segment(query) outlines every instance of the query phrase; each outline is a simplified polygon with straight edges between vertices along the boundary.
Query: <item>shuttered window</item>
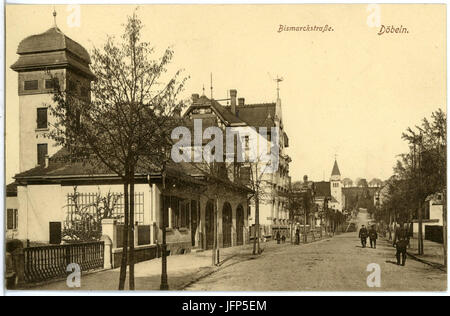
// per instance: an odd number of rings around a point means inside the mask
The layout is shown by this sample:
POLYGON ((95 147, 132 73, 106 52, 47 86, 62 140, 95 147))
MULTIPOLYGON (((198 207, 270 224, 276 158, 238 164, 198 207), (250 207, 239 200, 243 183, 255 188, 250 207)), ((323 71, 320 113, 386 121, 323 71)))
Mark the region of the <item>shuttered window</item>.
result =
POLYGON ((37 160, 39 165, 44 165, 45 161, 45 157, 48 153, 48 145, 46 144, 38 144, 37 147, 37 160))
POLYGON ((16 209, 7 209, 7 229, 10 230, 14 230, 18 228, 18 210, 16 209))
POLYGON ((47 108, 38 108, 37 111, 37 128, 40 129, 48 128, 47 113, 47 108))

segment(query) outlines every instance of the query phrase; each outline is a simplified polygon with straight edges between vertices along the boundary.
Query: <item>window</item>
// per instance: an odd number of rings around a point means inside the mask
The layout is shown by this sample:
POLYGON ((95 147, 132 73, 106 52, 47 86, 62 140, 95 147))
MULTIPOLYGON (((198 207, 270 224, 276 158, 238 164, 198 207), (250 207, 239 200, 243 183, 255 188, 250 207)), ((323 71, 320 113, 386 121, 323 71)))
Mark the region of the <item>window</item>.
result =
POLYGON ((45 162, 45 157, 48 153, 48 145, 46 144, 38 144, 37 147, 37 159, 38 165, 43 165, 45 162))
POLYGON ((24 81, 24 90, 37 90, 38 88, 38 80, 27 80, 29 81, 24 81))
POLYGON ((38 108, 37 111, 37 128, 40 129, 44 129, 48 128, 47 113, 47 108, 38 108))
MULTIPOLYGON (((134 205, 134 222, 138 222, 138 225, 143 225, 144 223, 144 193, 142 192, 135 192, 134 205)), ((124 222, 124 205, 125 207, 124 199, 123 195, 120 195, 116 204, 116 206, 113 212, 113 217, 118 219, 119 224, 124 222)))
POLYGON ((82 97, 88 97, 89 95, 89 90, 85 87, 81 87, 80 89, 80 93, 82 97))
POLYGON ((58 87, 59 86, 59 82, 57 78, 53 78, 51 79, 46 79, 45 82, 45 89, 53 89, 58 87))
POLYGON ((180 199, 176 197, 172 197, 172 204, 171 202, 172 210, 172 227, 176 229, 181 228, 189 228, 190 226, 190 201, 185 201, 180 199))
POLYGON ((68 91, 71 92, 76 93, 77 87, 77 83, 73 81, 68 81, 68 91))
POLYGON ((7 209, 7 229, 10 230, 16 230, 18 227, 18 210, 16 209, 7 209))

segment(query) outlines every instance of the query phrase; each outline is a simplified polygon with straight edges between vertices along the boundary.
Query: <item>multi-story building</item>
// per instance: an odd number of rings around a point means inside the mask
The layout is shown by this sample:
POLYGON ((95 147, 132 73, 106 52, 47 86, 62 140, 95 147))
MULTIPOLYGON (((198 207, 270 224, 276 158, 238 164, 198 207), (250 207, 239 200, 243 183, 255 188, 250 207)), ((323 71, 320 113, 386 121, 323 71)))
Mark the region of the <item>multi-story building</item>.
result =
MULTIPOLYGON (((248 136, 245 132, 246 128, 259 128, 264 127, 268 129, 276 128, 278 132, 278 150, 276 154, 278 161, 278 165, 274 172, 264 172, 266 165, 257 159, 254 163, 245 162, 237 165, 239 170, 233 168, 235 176, 246 174, 247 184, 250 188, 261 190, 259 208, 259 213, 261 236, 271 237, 273 229, 287 230, 289 226, 289 219, 288 202, 284 193, 288 192, 291 180, 289 173, 289 164, 291 160, 285 151, 289 144, 289 140, 283 126, 281 107, 281 100, 279 99, 274 103, 252 104, 246 104, 244 98, 237 98, 237 90, 232 89, 230 93, 230 98, 225 100, 230 104, 224 105, 203 95, 192 94, 192 104, 184 114, 184 118, 195 119, 201 119, 205 122, 225 128, 229 127, 240 131, 244 138, 248 136), (257 178, 259 174, 263 174, 262 178, 257 178)), ((255 207, 253 198, 249 218, 249 225, 255 225, 255 207)), ((271 138, 270 132, 265 140, 259 135, 257 147, 266 140, 270 145, 274 143, 276 137, 271 138)), ((243 140, 247 154, 255 148, 249 148, 248 137, 243 140)))

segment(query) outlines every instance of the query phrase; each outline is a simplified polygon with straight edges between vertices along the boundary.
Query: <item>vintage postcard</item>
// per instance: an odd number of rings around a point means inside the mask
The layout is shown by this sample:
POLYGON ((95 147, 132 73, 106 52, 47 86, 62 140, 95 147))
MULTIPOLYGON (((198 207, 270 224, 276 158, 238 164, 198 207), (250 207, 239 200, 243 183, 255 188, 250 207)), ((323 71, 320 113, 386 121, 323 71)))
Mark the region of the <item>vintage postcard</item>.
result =
MULTIPOLYGON (((5 66, 4 283, 7 294, 29 291, 184 291, 319 292, 447 292, 447 105, 446 4, 189 4, 77 5, 5 4, 5 66)), ((266 310, 266 301, 235 301, 220 306, 187 300, 179 310, 266 310)))

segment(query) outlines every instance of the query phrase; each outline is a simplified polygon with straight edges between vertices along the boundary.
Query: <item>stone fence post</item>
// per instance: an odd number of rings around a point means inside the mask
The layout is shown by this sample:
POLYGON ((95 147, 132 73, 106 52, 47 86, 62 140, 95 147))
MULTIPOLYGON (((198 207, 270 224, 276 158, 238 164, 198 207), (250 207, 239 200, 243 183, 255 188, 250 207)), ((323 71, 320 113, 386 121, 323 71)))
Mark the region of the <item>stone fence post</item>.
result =
POLYGON ((117 248, 117 220, 113 219, 103 219, 102 222, 102 235, 108 236, 110 239, 112 243, 112 248, 117 248))
POLYGON ((112 269, 112 247, 113 243, 110 237, 106 235, 102 235, 101 240, 102 241, 104 242, 104 269, 112 269))
POLYGON ((138 226, 138 221, 136 221, 134 227, 133 234, 134 232, 134 246, 137 247, 138 245, 138 240, 139 236, 138 232, 139 232, 138 226))

